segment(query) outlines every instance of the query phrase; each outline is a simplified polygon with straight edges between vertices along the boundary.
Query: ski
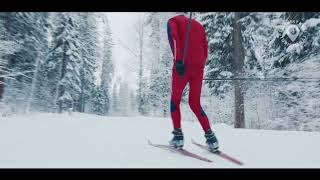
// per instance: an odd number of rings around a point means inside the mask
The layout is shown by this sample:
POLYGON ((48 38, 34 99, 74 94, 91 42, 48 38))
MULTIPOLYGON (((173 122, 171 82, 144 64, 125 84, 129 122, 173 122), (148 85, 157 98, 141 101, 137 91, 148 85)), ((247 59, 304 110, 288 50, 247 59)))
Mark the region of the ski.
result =
POLYGON ((148 141, 149 145, 154 146, 152 147, 157 147, 161 149, 168 150, 172 152, 178 153, 182 155, 197 159, 202 161, 211 163, 214 161, 210 161, 212 160, 206 158, 193 153, 184 149, 179 149, 172 147, 174 146, 167 145, 157 144, 153 144, 149 139, 148 141))
POLYGON ((234 163, 239 165, 243 165, 244 164, 240 161, 230 156, 219 150, 215 152, 213 152, 209 151, 207 147, 204 145, 200 144, 196 142, 193 139, 191 140, 193 144, 214 154, 230 161, 234 163))

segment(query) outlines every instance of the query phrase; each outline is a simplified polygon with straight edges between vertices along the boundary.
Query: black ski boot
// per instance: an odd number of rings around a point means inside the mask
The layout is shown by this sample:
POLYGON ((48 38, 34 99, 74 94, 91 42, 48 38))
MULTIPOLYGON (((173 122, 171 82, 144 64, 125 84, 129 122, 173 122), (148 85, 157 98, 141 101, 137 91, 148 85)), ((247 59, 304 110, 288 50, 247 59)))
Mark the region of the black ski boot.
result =
POLYGON ((174 129, 172 133, 174 135, 173 139, 169 142, 170 145, 178 149, 182 149, 183 145, 184 145, 184 141, 183 134, 181 129, 174 129))
POLYGON ((218 141, 214 133, 210 128, 205 134, 206 141, 209 151, 214 152, 218 151, 219 145, 218 141))

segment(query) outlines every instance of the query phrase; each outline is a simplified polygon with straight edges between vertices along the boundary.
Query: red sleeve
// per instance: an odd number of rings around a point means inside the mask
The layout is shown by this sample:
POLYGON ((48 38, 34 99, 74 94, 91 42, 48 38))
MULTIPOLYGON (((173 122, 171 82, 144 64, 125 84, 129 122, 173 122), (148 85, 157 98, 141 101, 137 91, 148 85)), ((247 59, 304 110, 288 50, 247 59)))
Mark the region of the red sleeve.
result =
POLYGON ((172 45, 172 49, 174 58, 174 60, 182 60, 181 46, 181 42, 179 41, 178 30, 177 24, 171 19, 170 19, 168 23, 168 28, 169 38, 171 38, 172 45))

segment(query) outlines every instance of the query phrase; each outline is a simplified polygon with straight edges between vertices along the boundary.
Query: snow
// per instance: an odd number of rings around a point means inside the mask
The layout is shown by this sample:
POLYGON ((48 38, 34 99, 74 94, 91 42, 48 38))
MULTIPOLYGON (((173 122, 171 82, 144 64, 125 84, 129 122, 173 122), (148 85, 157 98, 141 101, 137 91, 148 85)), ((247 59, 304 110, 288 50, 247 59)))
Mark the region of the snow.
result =
POLYGON ((76 113, 66 114, 32 113, 32 114, 1 117, 0 122, 0 168, 7 168, 239 168, 313 168, 320 167, 320 140, 320 133, 316 132, 260 130, 236 129, 224 124, 214 124, 214 129, 220 141, 221 150, 244 162, 245 166, 238 166, 206 152, 191 144, 191 137, 200 143, 204 143, 201 127, 197 121, 192 122, 182 121, 186 141, 185 148, 193 152, 215 161, 212 163, 204 162, 150 146, 146 143, 148 138, 154 143, 166 144, 171 137, 172 124, 170 118, 134 117, 110 117, 76 113))
POLYGON ((220 74, 221 76, 230 77, 233 75, 231 72, 227 71, 224 71, 220 72, 220 74))
POLYGON ((292 44, 289 46, 288 47, 286 50, 287 53, 292 53, 296 52, 296 53, 300 54, 303 49, 303 46, 301 44, 297 43, 293 44, 292 44))
POLYGON ((318 18, 311 18, 307 20, 301 25, 301 29, 304 31, 308 29, 309 28, 317 26, 320 24, 320 19, 318 18))
POLYGON ((72 99, 72 97, 69 92, 66 92, 62 95, 64 96, 59 97, 59 100, 64 101, 64 100, 68 100, 71 101, 72 99))

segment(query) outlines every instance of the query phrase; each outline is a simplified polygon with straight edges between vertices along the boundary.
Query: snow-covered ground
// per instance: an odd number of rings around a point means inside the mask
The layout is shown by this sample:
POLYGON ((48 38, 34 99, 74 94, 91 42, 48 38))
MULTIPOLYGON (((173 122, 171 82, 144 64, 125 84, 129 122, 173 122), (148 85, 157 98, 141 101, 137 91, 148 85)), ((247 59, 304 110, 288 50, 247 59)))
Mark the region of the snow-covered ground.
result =
POLYGON ((75 113, 71 115, 64 114, 33 113, 35 114, 0 117, 0 168, 239 168, 320 168, 320 132, 305 132, 235 129, 224 124, 214 125, 222 150, 244 162, 244 166, 238 166, 211 154, 191 144, 191 138, 203 143, 204 139, 202 131, 198 122, 182 122, 186 141, 185 148, 193 152, 215 161, 211 163, 204 162, 150 146, 147 142, 147 138, 155 143, 166 144, 171 137, 171 120, 167 118, 135 117, 107 117, 85 114, 75 113))

